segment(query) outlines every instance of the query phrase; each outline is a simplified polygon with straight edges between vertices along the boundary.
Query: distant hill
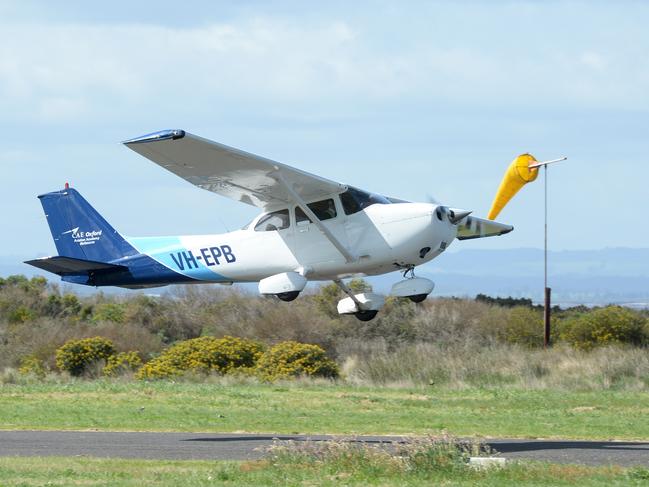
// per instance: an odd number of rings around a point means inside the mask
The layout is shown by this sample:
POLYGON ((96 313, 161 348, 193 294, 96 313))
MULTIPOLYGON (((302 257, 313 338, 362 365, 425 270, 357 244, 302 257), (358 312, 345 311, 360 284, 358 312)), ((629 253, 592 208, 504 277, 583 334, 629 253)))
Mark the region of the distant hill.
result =
MULTIPOLYGON (((568 304, 649 303, 649 249, 608 248, 599 250, 549 251, 549 284, 553 291, 554 302, 568 304)), ((431 278, 436 284, 434 296, 474 296, 480 293, 496 296, 528 297, 540 303, 543 295, 543 250, 522 248, 503 250, 464 250, 446 253, 418 270, 418 276, 431 278)), ((0 276, 15 274, 40 275, 44 273, 21 262, 27 258, 5 256, 0 258, 0 276)), ((399 274, 394 273, 384 276, 369 278, 377 292, 388 292, 392 284, 400 279, 399 274)), ((92 292, 92 288, 73 286, 79 292, 92 292)), ((252 290, 255 286, 245 286, 252 290)))
MULTIPOLYGON (((548 253, 549 286, 553 289, 554 301, 569 304, 649 303, 649 249, 607 248, 598 250, 554 251, 548 253)), ((539 249, 512 249, 508 250, 463 250, 441 256, 423 268, 418 274, 436 281, 435 295, 473 296, 479 293, 501 296, 528 297, 540 303, 543 296, 543 251, 539 249)))

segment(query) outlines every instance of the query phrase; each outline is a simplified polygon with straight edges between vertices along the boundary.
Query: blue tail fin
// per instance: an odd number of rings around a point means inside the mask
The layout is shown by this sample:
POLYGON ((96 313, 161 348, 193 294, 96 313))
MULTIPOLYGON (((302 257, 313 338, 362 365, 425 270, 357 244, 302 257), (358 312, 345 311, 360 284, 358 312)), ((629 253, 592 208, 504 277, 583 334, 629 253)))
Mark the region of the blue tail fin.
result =
POLYGON ((75 189, 67 188, 63 190, 44 194, 39 196, 59 255, 63 256, 100 262, 108 262, 129 255, 133 255, 139 253, 82 197, 75 189))

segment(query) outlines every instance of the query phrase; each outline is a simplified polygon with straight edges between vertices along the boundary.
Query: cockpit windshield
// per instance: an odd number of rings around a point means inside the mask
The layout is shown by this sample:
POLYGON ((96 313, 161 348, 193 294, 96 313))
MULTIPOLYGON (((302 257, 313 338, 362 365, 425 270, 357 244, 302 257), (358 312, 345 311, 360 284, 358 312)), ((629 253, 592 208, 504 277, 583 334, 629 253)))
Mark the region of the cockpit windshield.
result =
POLYGON ((348 190, 340 195, 342 205, 346 215, 350 215, 358 212, 374 204, 391 204, 391 202, 385 197, 381 195, 373 193, 369 193, 353 187, 348 187, 348 190))

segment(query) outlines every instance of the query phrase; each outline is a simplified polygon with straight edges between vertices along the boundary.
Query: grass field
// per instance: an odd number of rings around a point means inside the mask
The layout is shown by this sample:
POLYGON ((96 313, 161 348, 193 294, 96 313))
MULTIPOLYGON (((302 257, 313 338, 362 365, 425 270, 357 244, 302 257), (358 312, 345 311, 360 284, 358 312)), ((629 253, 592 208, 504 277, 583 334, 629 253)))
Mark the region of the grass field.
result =
POLYGON ((319 383, 299 382, 286 384, 158 382, 150 383, 118 381, 72 381, 57 383, 3 384, 0 388, 0 429, 48 429, 161 431, 303 433, 360 434, 420 434, 444 431, 458 436, 571 438, 588 439, 649 439, 649 393, 629 391, 567 391, 508 389, 383 388, 357 387, 319 383))
POLYGON ((0 458, 0 486, 72 486, 76 485, 111 486, 191 486, 226 485, 231 486, 276 485, 298 486, 369 485, 420 486, 435 485, 472 486, 622 486, 645 485, 649 478, 649 469, 626 469, 611 467, 591 467, 527 463, 510 465, 502 469, 483 471, 438 469, 405 472, 388 464, 377 465, 372 463, 362 465, 351 462, 327 461, 318 463, 281 461, 272 463, 268 461, 238 462, 137 460, 50 457, 46 458, 0 458))

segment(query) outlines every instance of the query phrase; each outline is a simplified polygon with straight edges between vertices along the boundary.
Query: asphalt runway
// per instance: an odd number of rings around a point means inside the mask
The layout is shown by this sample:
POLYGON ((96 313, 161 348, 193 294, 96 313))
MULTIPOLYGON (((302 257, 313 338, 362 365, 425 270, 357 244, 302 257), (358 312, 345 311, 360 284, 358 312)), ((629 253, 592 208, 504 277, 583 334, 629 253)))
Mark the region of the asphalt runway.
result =
MULTIPOLYGON (((273 441, 326 441, 334 438, 374 444, 404 441, 403 437, 377 436, 340 437, 311 435, 218 434, 210 433, 95 432, 58 431, 0 431, 0 456, 75 456, 152 459, 242 460, 262 458, 273 441)), ((551 462, 593 465, 649 466, 649 442, 587 441, 553 440, 515 440, 499 439, 486 442, 503 457, 513 459, 526 459, 551 462)))

